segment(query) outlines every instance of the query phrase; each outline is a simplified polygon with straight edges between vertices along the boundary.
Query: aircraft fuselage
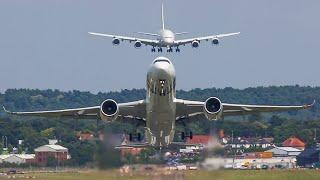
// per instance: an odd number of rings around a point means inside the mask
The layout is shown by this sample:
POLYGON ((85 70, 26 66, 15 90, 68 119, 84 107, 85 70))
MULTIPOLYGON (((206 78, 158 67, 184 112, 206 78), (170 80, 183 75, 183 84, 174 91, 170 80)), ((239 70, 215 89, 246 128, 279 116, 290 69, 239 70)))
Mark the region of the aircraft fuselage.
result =
POLYGON ((158 57, 152 64, 147 74, 147 83, 146 106, 146 131, 145 133, 148 144, 155 146, 161 147, 169 145, 172 141, 174 136, 175 128, 176 105, 174 101, 176 96, 175 93, 175 70, 173 65, 168 59, 163 57, 158 57))
POLYGON ((166 29, 160 30, 159 34, 160 36, 161 37, 157 40, 159 40, 159 44, 163 47, 172 47, 170 46, 174 45, 175 37, 175 35, 171 30, 166 29))

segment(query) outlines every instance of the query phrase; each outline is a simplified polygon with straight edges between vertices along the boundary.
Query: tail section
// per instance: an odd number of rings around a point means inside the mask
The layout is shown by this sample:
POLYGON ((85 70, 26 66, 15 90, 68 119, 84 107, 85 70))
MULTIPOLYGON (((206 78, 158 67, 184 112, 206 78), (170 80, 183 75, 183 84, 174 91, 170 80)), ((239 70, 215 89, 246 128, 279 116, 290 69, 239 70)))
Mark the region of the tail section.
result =
POLYGON ((163 31, 165 29, 164 18, 164 13, 163 2, 162 4, 161 13, 162 27, 163 31))

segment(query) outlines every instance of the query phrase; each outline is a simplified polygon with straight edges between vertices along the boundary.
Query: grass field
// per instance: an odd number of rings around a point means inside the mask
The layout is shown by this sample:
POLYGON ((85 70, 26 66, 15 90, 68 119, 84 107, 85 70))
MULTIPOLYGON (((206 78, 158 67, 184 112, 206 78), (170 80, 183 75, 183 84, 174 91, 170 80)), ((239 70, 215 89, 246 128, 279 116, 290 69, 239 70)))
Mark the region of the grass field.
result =
POLYGON ((166 180, 175 179, 179 180, 182 179, 200 179, 209 180, 215 179, 220 180, 255 180, 266 179, 297 180, 304 179, 302 180, 316 179, 320 179, 320 170, 230 170, 208 171, 168 171, 160 173, 151 171, 142 173, 129 174, 121 175, 118 170, 111 170, 109 171, 83 171, 79 172, 57 173, 39 173, 27 174, 27 176, 33 176, 37 179, 54 180, 80 180, 95 179, 99 180, 112 179, 117 179, 121 180, 128 179, 156 179, 154 180, 162 179, 166 180))

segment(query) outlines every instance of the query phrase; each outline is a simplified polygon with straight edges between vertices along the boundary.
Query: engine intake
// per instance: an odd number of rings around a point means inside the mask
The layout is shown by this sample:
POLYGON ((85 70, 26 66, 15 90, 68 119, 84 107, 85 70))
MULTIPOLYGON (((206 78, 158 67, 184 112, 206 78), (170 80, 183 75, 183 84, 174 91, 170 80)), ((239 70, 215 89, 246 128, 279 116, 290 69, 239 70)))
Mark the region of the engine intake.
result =
POLYGON ((113 45, 119 45, 120 43, 120 39, 116 38, 114 38, 112 42, 113 45))
POLYGON ((105 100, 101 105, 100 108, 100 116, 102 120, 107 121, 112 121, 116 119, 118 115, 119 111, 118 105, 117 104, 114 100, 110 99, 105 100))
POLYGON ((210 97, 205 101, 204 108, 204 114, 206 115, 207 119, 212 120, 216 120, 220 118, 222 116, 223 106, 221 102, 218 98, 214 97, 210 97))
POLYGON ((134 44, 135 49, 136 48, 140 48, 142 45, 143 44, 139 41, 136 41, 134 44))
POLYGON ((212 38, 212 44, 214 45, 218 45, 219 43, 219 39, 218 38, 214 38, 213 40, 212 38))
POLYGON ((199 41, 193 41, 191 44, 193 48, 195 48, 199 47, 199 41))

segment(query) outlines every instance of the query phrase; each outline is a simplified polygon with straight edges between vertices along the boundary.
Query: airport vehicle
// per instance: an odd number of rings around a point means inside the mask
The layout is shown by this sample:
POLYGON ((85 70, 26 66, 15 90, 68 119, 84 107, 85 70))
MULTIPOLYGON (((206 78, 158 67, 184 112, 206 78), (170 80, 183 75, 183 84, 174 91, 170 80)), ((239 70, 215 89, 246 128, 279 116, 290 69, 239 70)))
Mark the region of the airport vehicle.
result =
POLYGON ((156 52, 156 47, 158 52, 163 52, 162 48, 166 48, 168 53, 169 52, 173 52, 174 47, 176 52, 180 52, 180 50, 179 46, 185 46, 186 44, 190 44, 192 48, 198 48, 200 44, 201 41, 211 41, 213 45, 218 45, 220 41, 220 39, 226 37, 236 35, 238 35, 240 32, 231 33, 214 35, 199 37, 190 38, 178 40, 174 37, 177 36, 182 35, 187 33, 188 32, 184 32, 174 33, 174 32, 170 30, 165 28, 164 16, 163 5, 162 6, 162 12, 161 10, 162 16, 161 15, 162 23, 162 29, 158 32, 160 33, 153 33, 137 32, 140 34, 156 37, 155 39, 150 39, 134 37, 130 37, 118 35, 108 34, 93 32, 87 32, 92 35, 113 38, 112 43, 114 45, 118 45, 123 41, 134 42, 134 47, 137 48, 141 48, 143 44, 144 45, 147 45, 152 47, 151 52, 156 52))
MULTIPOLYGON (((174 66, 168 58, 162 57, 158 57, 152 63, 147 73, 146 92, 146 99, 124 103, 118 103, 112 99, 108 99, 102 102, 100 106, 49 111, 23 112, 12 112, 8 111, 4 108, 7 113, 15 115, 30 116, 57 117, 64 117, 83 118, 87 119, 91 118, 95 119, 98 118, 105 122, 118 121, 125 119, 129 123, 137 120, 145 123, 145 136, 148 145, 159 147, 166 147, 172 143, 175 132, 175 128, 176 122, 180 121, 184 122, 191 121, 195 121, 204 118, 211 120, 221 119, 225 116, 244 115, 257 112, 269 112, 278 111, 297 110, 310 108, 315 102, 309 105, 295 106, 276 106, 254 105, 235 104, 223 103, 216 97, 209 97, 205 102, 184 100, 176 98, 176 79, 174 66)), ((183 132, 184 135, 182 137, 187 135, 183 132)))

